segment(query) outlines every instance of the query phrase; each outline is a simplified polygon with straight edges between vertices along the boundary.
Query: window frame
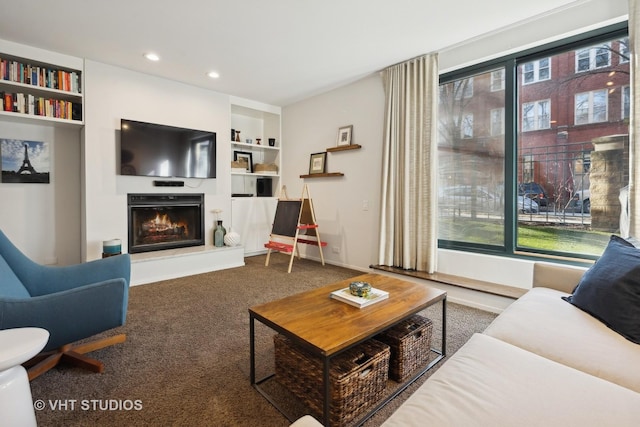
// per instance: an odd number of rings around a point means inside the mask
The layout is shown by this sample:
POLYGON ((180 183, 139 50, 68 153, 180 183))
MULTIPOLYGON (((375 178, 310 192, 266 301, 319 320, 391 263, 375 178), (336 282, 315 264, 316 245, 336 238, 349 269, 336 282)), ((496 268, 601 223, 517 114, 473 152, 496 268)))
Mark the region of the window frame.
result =
MULTIPOLYGON (((516 52, 487 61, 448 72, 440 75, 439 84, 443 85, 457 80, 472 79, 474 75, 504 67, 505 95, 504 126, 504 140, 505 146, 504 171, 505 175, 504 190, 504 245, 495 245, 438 239, 438 248, 521 259, 540 260, 540 258, 579 265, 596 259, 598 257, 584 254, 568 254, 564 252, 547 251, 517 246, 517 235, 518 219, 515 210, 517 202, 517 170, 518 155, 517 151, 519 107, 517 97, 517 67, 522 64, 551 57, 556 54, 602 44, 608 41, 629 38, 628 22, 624 21, 546 44, 516 52)), ((549 78, 551 78, 551 60, 549 66, 549 78)), ((525 86, 523 74, 521 84, 525 86)), ((609 64, 612 57, 609 53, 609 64)), ((525 83, 532 84, 536 82, 525 83)))

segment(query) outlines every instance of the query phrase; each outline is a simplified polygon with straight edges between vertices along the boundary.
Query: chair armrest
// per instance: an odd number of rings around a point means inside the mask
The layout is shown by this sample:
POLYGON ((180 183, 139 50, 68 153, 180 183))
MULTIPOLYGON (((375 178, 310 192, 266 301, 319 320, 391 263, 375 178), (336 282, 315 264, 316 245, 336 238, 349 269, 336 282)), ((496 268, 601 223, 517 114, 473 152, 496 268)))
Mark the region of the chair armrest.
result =
POLYGON ((31 326, 44 328, 50 332, 51 338, 44 350, 50 350, 125 324, 128 301, 128 284, 124 279, 119 278, 83 286, 52 294, 22 299, 0 298, 0 329, 31 326))
POLYGON ((545 287, 571 294, 579 282, 586 270, 585 268, 568 266, 561 266, 556 264, 537 262, 534 264, 533 277, 533 287, 545 287))

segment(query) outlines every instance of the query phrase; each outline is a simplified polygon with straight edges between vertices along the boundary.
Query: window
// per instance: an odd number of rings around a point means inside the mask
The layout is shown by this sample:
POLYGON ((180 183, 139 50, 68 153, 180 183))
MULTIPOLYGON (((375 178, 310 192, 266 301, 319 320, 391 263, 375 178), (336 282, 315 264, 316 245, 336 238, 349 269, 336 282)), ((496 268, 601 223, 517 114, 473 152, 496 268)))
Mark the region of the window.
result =
POLYGON ((628 50, 624 41, 628 38, 626 23, 562 41, 442 75, 440 83, 438 159, 439 163, 438 214, 438 238, 440 247, 513 256, 546 256, 596 259, 605 248, 619 215, 605 215, 605 209, 591 209, 590 192, 611 200, 610 206, 618 205, 619 192, 629 180, 628 143, 609 161, 600 153, 593 155, 597 138, 628 134, 628 119, 630 103, 628 50), (607 174, 591 174, 603 162, 607 162, 607 174), (609 111, 609 103, 620 107, 621 111, 609 111))
POLYGON ((606 90, 601 90, 575 94, 575 124, 578 125, 602 122, 607 121, 607 105, 608 91, 606 90))
POLYGON ((630 58, 630 52, 629 39, 630 38, 626 37, 624 38, 619 40, 618 43, 619 63, 625 63, 629 62, 630 58))
POLYGON ((504 73, 502 70, 498 70, 491 72, 491 91, 493 92, 503 90, 505 86, 504 73))
POLYGON ((542 129, 548 129, 550 126, 550 100, 544 100, 542 101, 538 101, 526 103, 523 104, 522 111, 523 122, 522 127, 523 131, 530 131, 542 129))
POLYGON ((492 109, 490 113, 491 115, 491 136, 496 136, 504 134, 504 108, 498 108, 496 109, 492 109))
POLYGON ((472 138, 473 136, 473 114, 465 114, 462 121, 461 132, 461 137, 464 138, 472 138))
POLYGON ((541 81, 548 80, 551 78, 550 63, 550 58, 545 58, 539 60, 530 62, 523 64, 524 73, 523 74, 523 84, 528 84, 535 83, 541 81))
POLYGON ((630 86, 624 86, 622 89, 622 107, 621 118, 624 119, 628 119, 630 116, 630 86))
POLYGON ((576 73, 583 72, 605 67, 611 65, 611 43, 607 43, 597 46, 593 46, 576 51, 576 73))

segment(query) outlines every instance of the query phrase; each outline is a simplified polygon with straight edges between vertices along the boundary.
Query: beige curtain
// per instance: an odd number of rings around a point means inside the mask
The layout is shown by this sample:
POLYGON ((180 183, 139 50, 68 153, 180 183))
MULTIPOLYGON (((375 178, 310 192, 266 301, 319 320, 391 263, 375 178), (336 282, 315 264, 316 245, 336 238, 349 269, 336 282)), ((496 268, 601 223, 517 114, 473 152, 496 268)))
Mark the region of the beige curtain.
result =
POLYGON ((636 237, 640 236, 640 217, 637 213, 640 207, 640 187, 639 189, 640 156, 637 145, 635 142, 636 136, 640 134, 640 121, 636 115, 637 108, 640 104, 640 79, 638 75, 638 59, 637 50, 640 46, 640 9, 639 0, 629 0, 629 36, 631 57, 630 60, 631 68, 630 80, 631 92, 631 106, 629 131, 630 179, 628 196, 629 196, 628 206, 629 218, 628 230, 630 235, 636 237))
POLYGON ((436 267, 437 237, 436 225, 437 215, 437 113, 439 80, 437 54, 430 54, 390 67, 382 72, 386 103, 385 111, 382 198, 382 209, 380 231, 379 264, 433 273, 436 267))

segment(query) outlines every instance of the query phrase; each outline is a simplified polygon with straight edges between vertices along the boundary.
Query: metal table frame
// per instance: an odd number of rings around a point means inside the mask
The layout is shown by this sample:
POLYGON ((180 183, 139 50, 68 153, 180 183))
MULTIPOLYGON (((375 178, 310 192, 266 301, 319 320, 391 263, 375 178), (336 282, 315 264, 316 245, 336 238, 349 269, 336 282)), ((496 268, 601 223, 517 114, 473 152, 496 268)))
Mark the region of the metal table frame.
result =
MULTIPOLYGON (((260 380, 256 380, 255 347, 255 320, 288 337, 293 341, 309 350, 323 360, 323 385, 324 391, 323 414, 324 425, 329 426, 330 407, 331 401, 330 365, 333 358, 350 348, 371 338, 382 331, 378 331, 374 334, 355 343, 351 346, 328 356, 308 345, 298 337, 265 318, 256 314, 249 310, 250 318, 250 377, 251 385, 291 422, 295 421, 294 417, 287 413, 270 394, 261 388, 261 384, 275 376, 275 374, 270 374, 260 380)), ((437 357, 405 381, 395 390, 375 405, 359 420, 358 425, 362 424, 388 403, 439 362, 446 356, 446 337, 447 299, 446 292, 442 299, 442 326, 441 349, 430 348, 437 356, 437 357)), ((436 301, 416 311, 409 312, 405 317, 389 327, 391 327, 438 302, 436 301)))

